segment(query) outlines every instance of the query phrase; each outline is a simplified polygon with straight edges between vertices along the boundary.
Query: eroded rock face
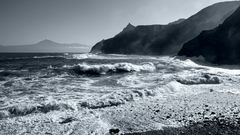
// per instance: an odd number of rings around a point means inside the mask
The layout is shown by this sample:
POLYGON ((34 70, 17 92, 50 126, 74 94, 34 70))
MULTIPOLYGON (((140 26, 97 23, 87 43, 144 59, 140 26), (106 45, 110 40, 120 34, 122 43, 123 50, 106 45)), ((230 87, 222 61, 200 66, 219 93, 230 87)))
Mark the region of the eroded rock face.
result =
POLYGON ((223 24, 216 28, 215 29, 203 32, 197 37, 186 44, 185 44, 183 48, 179 53, 179 55, 184 55, 189 57, 196 56, 203 56, 207 61, 219 64, 239 64, 240 62, 240 7, 235 13, 228 18, 226 20, 223 24))
POLYGON ((173 55, 177 54, 182 47, 183 44, 192 39, 198 35, 204 30, 209 30, 214 28, 223 23, 223 21, 233 13, 239 6, 240 2, 236 1, 232 2, 224 2, 213 5, 202 10, 196 14, 185 20, 183 19, 177 21, 173 23, 169 23, 168 25, 160 25, 138 26, 134 26, 130 24, 120 33, 114 37, 106 40, 102 40, 93 47, 91 51, 93 53, 104 53, 108 54, 112 53, 117 54, 139 54, 162 55, 173 55))

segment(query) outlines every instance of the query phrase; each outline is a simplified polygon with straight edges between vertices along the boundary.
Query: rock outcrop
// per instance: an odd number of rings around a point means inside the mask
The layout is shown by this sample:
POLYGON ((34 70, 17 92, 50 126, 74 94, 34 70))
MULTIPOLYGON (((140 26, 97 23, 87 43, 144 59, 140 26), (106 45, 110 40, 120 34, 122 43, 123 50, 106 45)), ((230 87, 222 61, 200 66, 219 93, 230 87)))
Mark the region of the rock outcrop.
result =
POLYGON ((237 9, 235 13, 233 13, 230 17, 226 19, 224 23, 218 27, 212 30, 202 32, 199 36, 184 45, 182 49, 179 53, 179 55, 184 55, 189 57, 198 56, 203 56, 207 61, 218 64, 239 64, 240 62, 240 8, 237 9))
POLYGON ((223 23, 225 19, 231 15, 238 7, 240 3, 239 1, 233 1, 229 2, 223 2, 215 4, 206 8, 202 10, 196 14, 185 20, 181 19, 167 25, 159 25, 137 26, 133 26, 130 24, 121 32, 114 37, 106 40, 102 40, 93 47, 91 51, 92 53, 121 54, 132 54, 155 55, 176 55, 181 49, 183 44, 189 41, 199 35, 203 31, 212 29, 223 23))

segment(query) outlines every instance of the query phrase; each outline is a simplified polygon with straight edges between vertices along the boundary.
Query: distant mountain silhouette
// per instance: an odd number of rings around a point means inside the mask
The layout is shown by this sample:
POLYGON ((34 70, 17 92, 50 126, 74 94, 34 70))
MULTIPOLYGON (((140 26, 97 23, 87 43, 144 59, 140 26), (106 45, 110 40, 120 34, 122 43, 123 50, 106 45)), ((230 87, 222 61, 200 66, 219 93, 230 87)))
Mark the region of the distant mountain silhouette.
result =
POLYGON ((29 45, 16 45, 0 46, 0 52, 87 52, 89 51, 89 47, 88 46, 75 43, 73 44, 69 44, 57 43, 53 41, 49 40, 44 40, 35 44, 29 45))
POLYGON ((204 30, 208 30, 212 29, 216 27, 220 24, 236 10, 240 4, 240 1, 232 1, 230 2, 223 2, 215 4, 204 9, 187 19, 181 19, 175 22, 171 23, 167 25, 159 25, 137 26, 133 26, 130 24, 121 32, 114 37, 106 40, 103 40, 96 44, 91 50, 92 53, 103 53, 110 54, 108 53, 121 54, 133 54, 156 55, 176 55, 182 47, 183 44, 189 41, 197 36, 204 30))
POLYGON ((202 32, 199 36, 184 45, 182 49, 179 53, 179 55, 183 55, 191 57, 194 56, 203 56, 207 61, 219 64, 240 64, 240 9, 239 7, 237 11, 228 18, 226 20, 223 24, 216 28, 212 30, 202 32))

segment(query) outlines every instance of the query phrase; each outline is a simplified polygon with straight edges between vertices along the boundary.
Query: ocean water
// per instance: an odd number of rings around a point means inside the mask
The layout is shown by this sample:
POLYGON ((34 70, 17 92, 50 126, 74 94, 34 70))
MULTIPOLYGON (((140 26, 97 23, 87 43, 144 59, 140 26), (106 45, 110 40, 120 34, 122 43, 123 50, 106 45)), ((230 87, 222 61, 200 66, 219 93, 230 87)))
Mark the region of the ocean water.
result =
POLYGON ((83 54, 67 53, 50 53, 52 54, 21 53, 17 54, 9 53, 0 54, 0 134, 43 134, 108 134, 111 129, 119 129, 121 133, 129 133, 155 130, 159 130, 165 127, 181 127, 185 123, 178 120, 185 119, 186 113, 183 108, 190 107, 186 110, 192 120, 191 113, 196 121, 201 121, 202 115, 196 115, 206 103, 212 105, 211 109, 215 108, 215 112, 219 112, 229 114, 229 112, 224 112, 229 105, 230 99, 233 106, 238 98, 240 85, 240 71, 238 66, 221 66, 202 64, 196 64, 202 62, 201 59, 192 60, 181 57, 155 56, 121 55, 99 55, 88 53, 83 54), (232 98, 226 97, 218 97, 218 95, 228 95, 232 98), (172 119, 163 119, 170 115, 172 119))
POLYGON ((22 116, 33 113, 45 113, 56 110, 79 110, 83 108, 95 109, 121 105, 136 101, 145 98, 151 98, 157 96, 161 98, 168 95, 182 93, 177 89, 179 82, 186 83, 195 83, 180 80, 187 75, 198 75, 207 81, 204 83, 218 83, 217 80, 209 81, 209 77, 204 76, 205 68, 196 64, 190 60, 181 60, 174 57, 136 56, 138 55, 107 55, 83 54, 71 54, 67 53, 51 54, 22 53, 16 54, 10 53, 0 54, 0 118, 4 118, 22 116))

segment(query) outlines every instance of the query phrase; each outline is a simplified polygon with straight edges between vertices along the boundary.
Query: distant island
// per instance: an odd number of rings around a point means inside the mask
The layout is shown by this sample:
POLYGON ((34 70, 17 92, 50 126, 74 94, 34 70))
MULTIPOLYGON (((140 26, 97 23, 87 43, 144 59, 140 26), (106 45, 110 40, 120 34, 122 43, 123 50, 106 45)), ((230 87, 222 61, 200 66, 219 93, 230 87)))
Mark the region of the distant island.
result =
POLYGON ((0 52, 3 53, 13 52, 15 53, 19 52, 24 53, 32 53, 30 52, 39 53, 59 53, 72 52, 76 53, 81 52, 81 53, 85 52, 89 52, 90 49, 89 46, 81 44, 75 43, 69 44, 63 43, 59 43, 49 40, 44 40, 35 44, 23 45, 4 45, 6 46, 1 45, 0 48, 0 52))

